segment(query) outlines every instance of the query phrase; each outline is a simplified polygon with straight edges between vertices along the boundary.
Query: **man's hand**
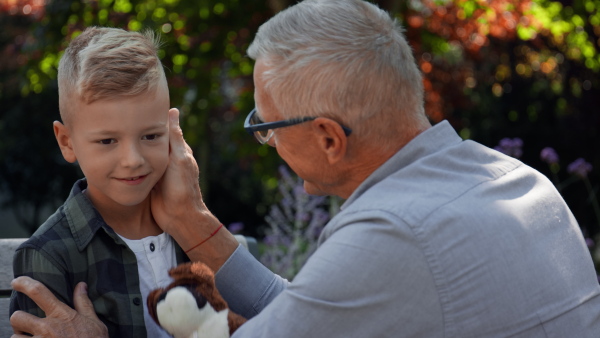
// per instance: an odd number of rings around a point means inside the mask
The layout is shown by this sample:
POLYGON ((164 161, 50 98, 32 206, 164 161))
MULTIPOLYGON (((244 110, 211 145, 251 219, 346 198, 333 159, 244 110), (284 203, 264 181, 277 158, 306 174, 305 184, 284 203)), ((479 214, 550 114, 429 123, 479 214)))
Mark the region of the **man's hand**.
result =
POLYGON ((188 144, 184 141, 182 131, 179 125, 179 112, 176 108, 169 110, 169 123, 170 161, 166 171, 161 179, 155 186, 151 194, 151 203, 152 213, 155 220, 163 230, 174 236, 178 221, 186 218, 186 216, 193 212, 199 212, 204 213, 209 212, 203 202, 199 184, 199 170, 191 149, 188 144))
POLYGON ((179 111, 172 108, 169 112, 169 131, 170 159, 169 164, 163 176, 151 191, 151 208, 154 219, 162 230, 170 234, 184 250, 190 250, 187 254, 192 261, 202 261, 216 272, 238 246, 236 239, 225 229, 221 229, 214 235, 215 230, 219 228, 220 222, 207 208, 203 201, 199 183, 199 170, 191 149, 184 139, 182 131, 179 125, 179 111))
POLYGON ((87 285, 82 282, 77 285, 74 291, 74 300, 75 310, 58 300, 43 284, 28 277, 21 276, 13 280, 11 285, 14 290, 24 293, 34 301, 46 314, 46 318, 39 318, 22 311, 15 311, 9 320, 15 334, 11 338, 22 337, 28 337, 25 333, 31 334, 35 337, 54 337, 58 338, 85 337, 108 337, 108 331, 105 325, 98 318, 91 302, 87 295, 87 285))

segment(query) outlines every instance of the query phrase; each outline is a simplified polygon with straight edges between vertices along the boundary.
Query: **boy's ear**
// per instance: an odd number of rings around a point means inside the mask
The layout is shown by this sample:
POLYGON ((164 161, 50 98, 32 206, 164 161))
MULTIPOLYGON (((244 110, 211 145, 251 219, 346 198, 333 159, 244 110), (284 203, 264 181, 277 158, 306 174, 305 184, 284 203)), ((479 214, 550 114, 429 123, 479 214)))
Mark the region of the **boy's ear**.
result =
POLYGON ((58 121, 53 121, 53 127, 55 136, 64 158, 68 163, 73 163, 77 160, 74 152, 70 135, 68 128, 58 121))

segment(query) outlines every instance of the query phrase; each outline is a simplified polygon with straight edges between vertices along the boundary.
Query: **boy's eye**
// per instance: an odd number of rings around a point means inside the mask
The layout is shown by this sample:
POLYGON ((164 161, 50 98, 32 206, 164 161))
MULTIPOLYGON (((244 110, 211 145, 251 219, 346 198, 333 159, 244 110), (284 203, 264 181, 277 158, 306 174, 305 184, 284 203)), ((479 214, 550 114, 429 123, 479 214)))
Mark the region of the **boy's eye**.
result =
POLYGON ((100 144, 107 145, 115 143, 117 141, 114 139, 103 139, 99 141, 100 144))
POLYGON ((151 135, 146 135, 141 138, 144 140, 154 140, 160 136, 156 134, 149 134, 151 135))

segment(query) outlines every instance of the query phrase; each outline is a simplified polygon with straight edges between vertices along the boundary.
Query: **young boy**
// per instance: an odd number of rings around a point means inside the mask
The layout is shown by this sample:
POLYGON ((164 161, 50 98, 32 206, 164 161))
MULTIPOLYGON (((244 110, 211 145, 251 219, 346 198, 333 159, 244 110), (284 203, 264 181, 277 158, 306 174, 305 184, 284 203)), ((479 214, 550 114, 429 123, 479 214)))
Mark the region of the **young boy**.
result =
MULTIPOLYGON (((62 122, 54 121, 54 132, 63 156, 70 163, 78 162, 86 178, 76 182, 67 200, 16 252, 14 258, 14 277, 25 275, 41 281, 63 301, 73 307, 72 295, 75 285, 82 280, 87 283, 90 298, 99 317, 107 326, 111 337, 170 337, 147 315, 146 298, 150 290, 170 284, 168 269, 188 259, 168 234, 162 232, 152 217, 150 206, 150 191, 165 172, 169 159, 168 121, 169 97, 165 75, 157 53, 158 43, 151 32, 142 34, 113 28, 92 28, 87 29, 70 43, 61 60, 58 71, 59 103, 62 122)), ((10 311, 22 310, 43 317, 43 311, 25 295, 12 292, 10 311)))

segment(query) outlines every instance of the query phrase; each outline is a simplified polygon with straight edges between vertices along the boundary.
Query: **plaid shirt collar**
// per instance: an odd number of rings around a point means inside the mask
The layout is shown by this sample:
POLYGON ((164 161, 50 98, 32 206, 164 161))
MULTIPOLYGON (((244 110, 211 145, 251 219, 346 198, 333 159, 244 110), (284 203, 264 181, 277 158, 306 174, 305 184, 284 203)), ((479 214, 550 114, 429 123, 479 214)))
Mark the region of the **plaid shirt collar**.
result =
POLYGON ((87 180, 84 178, 77 181, 74 185, 64 205, 64 210, 66 218, 76 244, 79 251, 83 251, 94 237, 97 231, 103 228, 113 238, 117 240, 118 236, 113 229, 108 226, 87 196, 83 193, 87 186, 87 180))

